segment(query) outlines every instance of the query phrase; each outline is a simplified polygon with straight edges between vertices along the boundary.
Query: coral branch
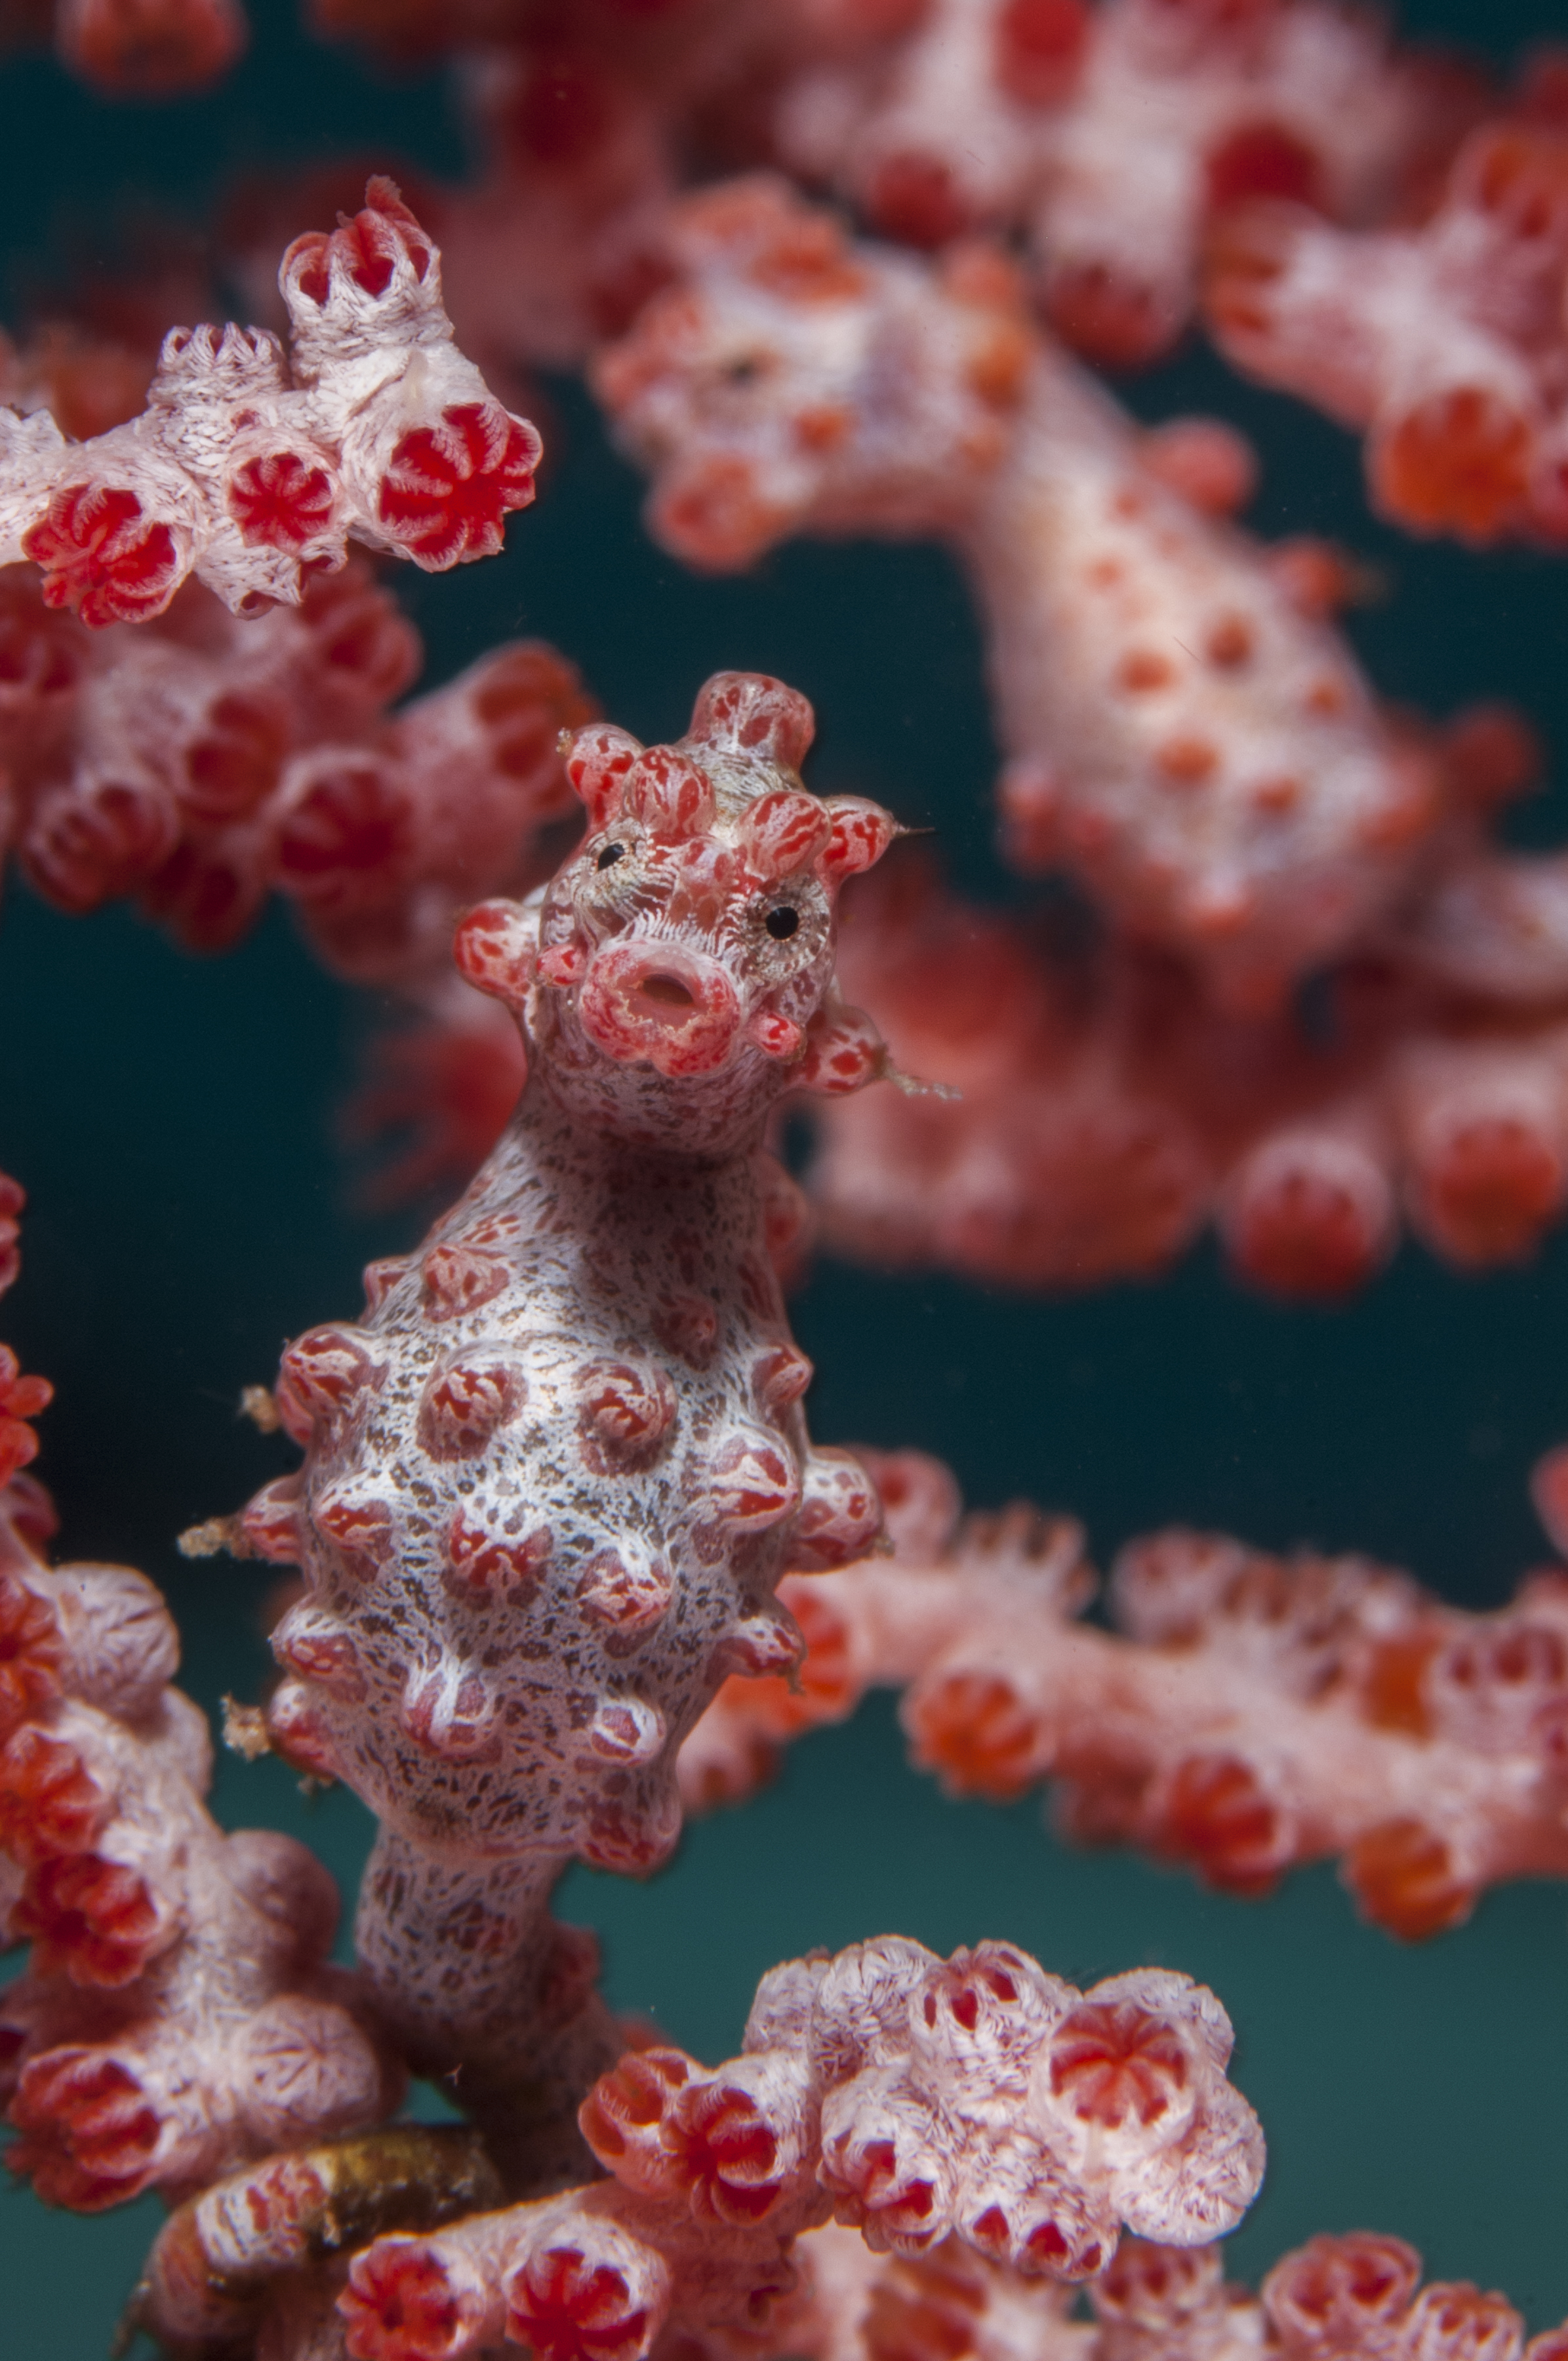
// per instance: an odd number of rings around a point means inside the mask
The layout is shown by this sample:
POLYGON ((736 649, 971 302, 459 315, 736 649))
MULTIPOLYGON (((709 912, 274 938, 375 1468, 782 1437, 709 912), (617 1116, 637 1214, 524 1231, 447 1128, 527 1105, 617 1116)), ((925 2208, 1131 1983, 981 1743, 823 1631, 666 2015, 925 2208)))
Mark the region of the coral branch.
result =
POLYGON ((111 96, 164 99, 201 89, 220 78, 244 53, 249 30, 240 0, 55 0, 55 48, 62 64, 111 96))
POLYGON ((1211 1993, 1168 1971, 1142 1970, 1079 1993, 1006 1944, 984 1943, 943 1962, 917 1945, 892 1938, 775 1968, 759 1988, 740 2058, 710 2072, 676 2049, 635 2051, 598 2082, 583 2105, 583 2129, 611 2180, 421 2237, 381 2238, 353 2262, 342 2305, 354 2361, 459 2361, 506 2336, 538 2352, 640 2361, 662 2335, 742 2335, 778 2350, 769 2324, 795 2279, 789 2252, 797 2235, 834 2217, 859 2229, 872 2248, 920 2257, 950 2237, 1032 2275, 1076 2280, 1102 2268, 1124 2224, 1181 2244, 1201 2245, 1237 2221, 1262 2178, 1262 2138, 1252 2113, 1225 2078, 1232 2028, 1211 1993))
POLYGON ((73 610, 92 628, 158 616, 193 572, 238 613, 300 600, 310 574, 344 564, 348 536, 434 571, 499 550, 504 515, 531 502, 541 441, 532 425, 504 411, 455 346, 441 297, 440 256, 388 180, 372 180, 364 209, 334 232, 296 238, 279 273, 292 333, 289 356, 269 333, 232 326, 170 332, 141 415, 82 445, 68 445, 49 412, 0 413, 0 564, 38 563, 48 606, 73 610))
POLYGON ((928 247, 984 227, 1025 232, 1045 313, 1058 333, 1093 360, 1122 368, 1153 360, 1176 341, 1191 313, 1203 240, 1247 196, 1296 197, 1333 221, 1380 219, 1412 195, 1481 100, 1480 87, 1452 67, 1392 50, 1381 23, 1309 0, 1260 0, 1229 9, 1182 0, 936 0, 903 43, 847 63, 814 63, 782 92, 775 113, 784 160, 811 180, 829 180, 861 206, 882 234, 928 247))
POLYGON ((1521 535, 1560 544, 1568 537, 1568 422, 1563 410, 1564 334, 1561 293, 1568 252, 1568 119, 1562 60, 1549 51, 1537 59, 1510 112, 1475 130, 1453 161, 1439 205, 1420 228, 1343 229, 1283 203, 1244 209, 1222 227, 1210 259, 1206 307, 1223 351, 1246 373, 1300 394, 1345 424, 1367 431, 1366 467, 1371 500, 1385 514, 1418 533, 1450 533, 1475 545, 1521 535))
MULTIPOLYGON (((1176 1531, 1129 1544, 1117 1557, 1109 1591, 1118 1635, 1074 1620, 1093 1589, 1077 1527, 1023 1508, 959 1522, 953 1481, 938 1464, 910 1453, 875 1461, 895 1555, 781 1587, 808 1637, 798 1682, 731 1680, 682 1751, 680 1777, 688 1808, 740 1796, 757 1783, 778 1742, 849 1713, 870 1686, 897 1686, 914 1758, 955 1793, 1010 1799, 1048 1778, 1067 1832, 1092 1841, 1135 1841, 1227 1891, 1260 1894, 1299 1861, 1334 1856, 1363 1915, 1409 1940, 1460 1922, 1487 1884, 1518 1875, 1568 1874, 1563 1811, 1568 1718, 1568 1579, 1556 1571, 1531 1577, 1508 1609, 1479 1616, 1445 1607, 1405 1576, 1357 1558, 1271 1557, 1231 1540, 1176 1531)), ((1563 1489, 1549 1463, 1541 1480, 1548 1510, 1563 1489)))
POLYGON ((1173 962, 1127 945, 1055 941, 1046 922, 967 906, 944 890, 929 862, 907 851, 859 892, 840 967, 847 989, 878 1012, 896 1063, 958 1095, 877 1093, 813 1108, 817 1150, 806 1179, 826 1246, 883 1266, 937 1265, 995 1284, 1079 1288, 1167 1268, 1212 1220, 1239 1276, 1281 1297, 1341 1301, 1376 1272, 1396 1247, 1402 1220, 1447 1261, 1470 1269, 1522 1260, 1562 1217, 1568 1197, 1568 986, 1560 856, 1467 857, 1439 876, 1375 954, 1324 983, 1316 1038, 1297 1012, 1252 1020, 1215 1011, 1173 962))
MULTIPOLYGON (((155 1586, 126 1567, 83 1564, 47 1569, 31 1544, 37 1505, 14 1477, 0 1499, 0 1906, 9 1938, 32 1943, 30 1964, 0 1997, 0 2098, 17 2134, 8 2161, 49 2202, 94 2212, 156 2187, 179 2196, 242 2158, 378 2121, 397 2103, 401 2077, 367 2025, 354 1978, 325 1964, 337 1917, 334 1881, 302 1845, 267 1830, 225 1835, 203 1807, 212 1759, 203 1715, 168 1683, 178 1664, 178 1635, 155 1586)), ((6 1180, 1 1198, 11 1230, 22 1193, 6 1180)))
POLYGON ((574 670, 543 642, 521 642, 491 651, 452 684, 388 713, 420 665, 419 637, 358 558, 334 575, 308 579, 299 606, 237 621, 198 585, 188 586, 152 625, 92 634, 76 619, 46 610, 35 589, 16 575, 0 583, 0 740, 10 777, 12 844, 27 882, 56 906, 78 913, 128 894, 190 949, 215 950, 242 935, 274 889, 291 898, 314 947, 338 972, 375 984, 430 989, 447 975, 451 928, 461 908, 480 895, 531 889, 554 864, 576 808, 554 741, 592 712, 574 670))
POLYGON ((1218 2247, 1183 2248, 1130 2237, 1088 2290, 1092 2322, 1069 2319, 1060 2287, 1030 2280, 950 2241, 925 2255, 876 2258, 845 2231, 829 2227, 806 2235, 795 2249, 801 2281, 783 2334, 769 2338, 765 2352, 806 2356, 806 2361, 951 2361, 952 2355, 975 2353, 988 2361, 1243 2361, 1263 2350, 1293 2361, 1558 2361, 1565 2332, 1560 2327, 1524 2344, 1522 2320, 1504 2298, 1464 2282, 1420 2283, 1420 2257, 1400 2239, 1362 2232, 1316 2237, 1276 2264, 1256 2294, 1224 2280, 1218 2247))

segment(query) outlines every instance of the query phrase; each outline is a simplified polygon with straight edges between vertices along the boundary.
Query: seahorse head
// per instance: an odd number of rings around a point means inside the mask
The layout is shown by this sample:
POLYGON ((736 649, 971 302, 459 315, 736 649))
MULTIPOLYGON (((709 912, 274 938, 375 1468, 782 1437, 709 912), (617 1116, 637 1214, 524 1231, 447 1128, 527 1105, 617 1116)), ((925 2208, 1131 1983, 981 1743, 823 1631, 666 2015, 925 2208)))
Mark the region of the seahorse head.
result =
POLYGON ((940 532, 960 522, 1005 446, 1035 344, 1015 269, 995 249, 971 244, 934 264, 849 239, 839 220, 770 175, 755 175, 699 192, 673 209, 665 236, 674 276, 594 367, 595 389, 623 445, 653 477, 647 519, 656 540, 691 565, 719 572, 743 567, 794 532, 940 532))
POLYGON ((700 690, 688 733, 675 744, 645 746, 625 730, 601 723, 576 731, 566 746, 566 771, 588 811, 588 832, 537 906, 537 935, 516 905, 483 904, 459 930, 458 961, 469 980, 517 1007, 554 1092, 585 1119, 644 1144, 708 1152, 733 1145, 788 1088, 850 1088, 882 1071, 875 1032, 832 999, 835 905, 842 881, 877 861, 898 830, 885 809, 860 796, 817 797, 802 785, 798 770, 815 731, 811 707, 797 692, 765 675, 724 672, 700 690))

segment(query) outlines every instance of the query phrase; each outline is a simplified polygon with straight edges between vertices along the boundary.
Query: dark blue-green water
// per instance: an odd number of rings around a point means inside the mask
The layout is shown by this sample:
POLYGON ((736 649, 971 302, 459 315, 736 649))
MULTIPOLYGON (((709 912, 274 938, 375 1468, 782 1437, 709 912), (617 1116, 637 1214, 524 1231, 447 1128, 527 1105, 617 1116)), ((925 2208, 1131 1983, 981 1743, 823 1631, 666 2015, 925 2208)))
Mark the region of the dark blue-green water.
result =
MULTIPOLYGON (((784 1954, 895 1927, 944 1949, 988 1933, 1014 1938, 1075 1979, 1155 1960, 1211 1980, 1239 2026, 1238 2076, 1269 2128, 1270 2180, 1233 2255, 1245 2275, 1314 2230, 1366 2224, 1409 2236, 1437 2272, 1504 2287, 1539 2328, 1568 2312, 1568 1899, 1543 1884, 1493 1894, 1465 1930, 1411 1953, 1359 1927, 1328 1872, 1302 1876, 1266 1905, 1225 1903, 1128 1858, 1074 1855, 1045 1836, 1036 1807, 952 1806, 907 1772, 886 1701, 800 1747, 779 1785, 748 1810, 692 1829, 673 1869, 644 1888, 576 1872, 565 1908, 605 1936, 611 1994, 708 2057, 732 2048, 758 1972, 784 1954)), ((206 1705, 262 1680, 258 1578, 221 1560, 193 1574, 171 1547, 183 1525, 241 1501, 286 1455, 235 1418, 238 1387, 271 1375, 280 1342, 314 1320, 356 1310, 359 1265, 412 1235, 417 1216, 370 1221, 354 1213, 332 1126, 368 1015, 303 958, 280 917, 224 961, 194 963, 122 913, 65 922, 14 892, 0 911, 0 1162, 30 1190, 25 1270, 0 1326, 58 1386, 39 1470, 59 1494, 68 1551, 137 1563, 169 1584, 188 1638, 187 1683, 206 1705)), ((1178 1517, 1282 1545, 1304 1538, 1391 1557, 1468 1603, 1496 1602, 1542 1548, 1523 1496, 1532 1457, 1568 1432, 1568 1235, 1528 1271, 1466 1281, 1412 1252, 1348 1312, 1281 1312, 1240 1294, 1204 1253, 1163 1285, 1046 1302, 822 1267, 796 1303, 818 1436, 938 1449, 980 1504, 1023 1493, 1084 1516, 1102 1559, 1127 1534, 1178 1517)), ((678 731, 697 682, 720 664, 775 671, 811 695, 822 722, 817 783, 866 789, 933 827, 971 891, 1015 894, 989 852, 990 741, 976 633, 960 584, 934 550, 789 548, 743 583, 696 582, 640 535, 635 482, 605 449, 586 403, 556 388, 544 492, 499 562, 435 582, 403 577, 439 681, 503 636, 539 631, 577 658, 613 716, 648 740, 678 731)), ((43 63, 0 64, 0 286, 113 265, 116 236, 152 203, 200 222, 236 170, 344 150, 455 170, 462 146, 440 83, 383 84, 297 38, 291 0, 253 0, 255 53, 215 98, 170 109, 105 109, 43 63)), ((1322 423, 1235 385, 1200 351, 1133 389, 1144 413, 1220 407, 1256 435, 1267 461, 1260 525, 1337 533, 1385 568, 1391 596, 1352 627, 1382 687, 1441 712, 1483 694, 1518 697, 1568 759, 1568 577, 1538 559, 1415 548, 1366 520, 1354 447, 1322 423)), ((159 2213, 151 2202, 93 2223, 68 2219, 0 2194, 0 2354, 5 2361, 97 2361, 159 2213)), ((272 1822, 306 1835, 351 1890, 368 1823, 345 1794, 306 1806, 280 1766, 226 1763, 216 1804, 230 1824, 272 1822)), ((1406 12, 1411 29, 1461 36, 1499 56, 1552 29, 1552 0, 1449 0, 1406 12)), ((1568 835, 1568 798, 1559 790, 1521 818, 1534 841, 1568 835)))

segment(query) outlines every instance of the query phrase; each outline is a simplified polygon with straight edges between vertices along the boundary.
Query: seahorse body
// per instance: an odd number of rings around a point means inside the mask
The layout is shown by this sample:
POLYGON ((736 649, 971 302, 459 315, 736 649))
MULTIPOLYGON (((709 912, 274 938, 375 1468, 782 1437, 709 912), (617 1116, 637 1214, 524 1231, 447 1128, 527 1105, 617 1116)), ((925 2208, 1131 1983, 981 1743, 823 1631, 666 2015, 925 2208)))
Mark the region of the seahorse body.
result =
POLYGON ((307 1452, 303 1470, 258 1496, 243 1520, 252 1547, 301 1563, 308 1589, 274 1635, 286 1679, 269 1710, 274 1741, 295 1762, 345 1779, 408 1844, 454 1867, 538 1855, 644 1871, 669 1851, 680 1824, 673 1766, 679 1742, 727 1675, 792 1665, 800 1634, 773 1591, 784 1570, 837 1565, 864 1552, 880 1529, 875 1490, 848 1455, 813 1450, 799 1402, 812 1371, 792 1341, 769 1245, 792 1226, 792 1185, 760 1144, 767 1110, 787 1088, 851 1089, 883 1071, 881 1047, 867 1023, 832 1000, 833 906, 841 878, 878 858, 894 831, 886 813, 856 798, 817 799, 797 778, 814 725, 805 699, 762 676, 719 675, 701 693, 687 739, 653 749, 603 725, 577 732, 567 764, 591 818, 581 851, 530 903, 481 905, 459 931, 459 967, 518 1011, 532 1071, 517 1115, 484 1170, 412 1257, 370 1267, 363 1322, 312 1330, 285 1355, 279 1408, 307 1452))

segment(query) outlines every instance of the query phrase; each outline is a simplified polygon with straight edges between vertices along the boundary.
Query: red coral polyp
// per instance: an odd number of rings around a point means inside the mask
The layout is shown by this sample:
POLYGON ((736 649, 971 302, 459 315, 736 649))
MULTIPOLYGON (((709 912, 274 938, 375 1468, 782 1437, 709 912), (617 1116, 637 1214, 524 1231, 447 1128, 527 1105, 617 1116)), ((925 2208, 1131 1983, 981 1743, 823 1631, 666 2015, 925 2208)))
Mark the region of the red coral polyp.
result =
POLYGON ((298 451, 285 450, 246 460, 228 480, 227 505, 246 542, 296 555, 313 537, 329 530, 336 500, 334 480, 324 467, 313 464, 298 451))
POLYGON ((1260 2293, 1266 2313, 1287 2354, 1363 2349, 1372 2331, 1392 2325, 1406 2311, 1420 2278, 1420 2260, 1415 2250, 1398 2239, 1363 2232, 1342 2235, 1320 2235, 1281 2260, 1265 2280, 1260 2293))
POLYGON ((444 2361, 471 2348, 474 2322, 465 2290, 441 2257, 415 2240, 389 2237, 355 2258, 348 2285, 338 2305, 345 2323, 345 2343, 353 2361, 444 2361))
POLYGON ((15 1733, 0 1755, 0 1846, 26 1868, 53 1857, 83 1851, 99 1836, 109 1811, 109 1801, 73 1745, 38 1728, 26 1725, 15 1733))
POLYGON ((7 2159, 14 2173, 27 2180, 43 2201, 83 2213, 103 2210, 137 2195, 150 2180, 162 2127, 157 2112, 136 2075, 116 2059, 88 2048, 49 2050, 25 2068, 10 2116, 20 2136, 7 2159))
POLYGON ((66 1653, 54 1608, 12 1574, 0 1571, 0 1740, 60 1695, 66 1653))
POLYGON ((90 482, 62 486, 54 495, 44 516, 23 536, 23 551, 43 571, 42 596, 49 608, 71 609, 91 628, 147 620, 166 608, 185 571, 173 531, 165 521, 147 518, 139 497, 126 487, 90 482))
POLYGON ((782 2193, 778 2138, 748 2092, 717 2081, 703 2083, 682 2093, 674 2111, 674 2122, 667 2134, 675 2158, 677 2184, 685 2190, 693 2213, 700 2220, 716 2220, 741 2227, 759 2223, 774 2208, 782 2193))
POLYGON ((16 1356, 7 1347, 0 1346, 0 1486, 36 1457, 38 1444, 29 1422, 49 1404, 54 1390, 49 1381, 38 1376, 21 1376, 16 1356))
POLYGON ((12 1915, 12 1931, 36 1943, 35 1968, 44 1973, 62 1971, 80 1985, 118 1988, 140 1976, 170 1930, 145 1880, 130 1867, 90 1852, 42 1861, 31 1872, 12 1915))
POLYGON ((415 428, 398 442, 387 465, 378 497, 378 514, 384 530, 423 568, 434 571, 497 554, 503 546, 503 516, 533 501, 540 442, 532 429, 491 401, 447 406, 438 425, 415 428))
POLYGON ((1053 2094, 1065 2100, 1080 2122, 1112 2131, 1135 2126, 1146 2130, 1161 2124, 1189 2095, 1192 2068, 1186 2044, 1170 2021, 1130 2002, 1085 2002, 1065 2017, 1051 2045, 1050 2084, 1053 2094))
POLYGON ((556 2246, 532 2259, 512 2277, 508 2288, 508 2334, 517 2342, 532 2348, 536 2361, 635 2361, 652 2339, 648 2308, 636 2302, 623 2273, 610 2265, 591 2263, 576 2247, 556 2246))

